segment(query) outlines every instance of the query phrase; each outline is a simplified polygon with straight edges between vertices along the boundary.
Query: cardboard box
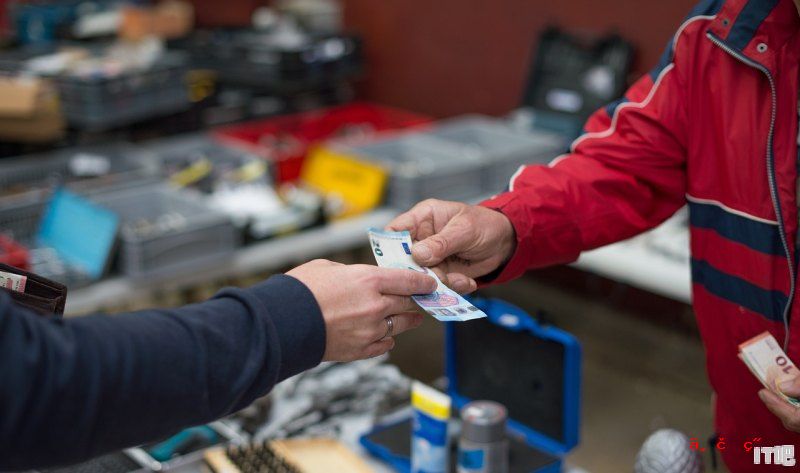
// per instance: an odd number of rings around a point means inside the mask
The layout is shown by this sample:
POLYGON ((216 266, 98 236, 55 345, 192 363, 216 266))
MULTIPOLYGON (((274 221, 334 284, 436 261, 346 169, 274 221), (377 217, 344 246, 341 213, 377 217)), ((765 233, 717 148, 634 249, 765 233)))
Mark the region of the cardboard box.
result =
POLYGON ((45 80, 33 78, 5 77, 0 79, 0 140, 18 142, 28 142, 32 143, 54 141, 62 137, 64 133, 64 123, 57 95, 51 84, 45 80))

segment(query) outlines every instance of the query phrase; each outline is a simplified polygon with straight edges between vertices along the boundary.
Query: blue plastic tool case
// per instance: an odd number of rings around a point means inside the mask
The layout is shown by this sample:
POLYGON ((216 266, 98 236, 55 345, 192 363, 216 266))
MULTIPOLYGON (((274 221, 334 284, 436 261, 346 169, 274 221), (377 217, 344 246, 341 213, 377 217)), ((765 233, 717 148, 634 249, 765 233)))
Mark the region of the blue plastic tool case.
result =
MULTIPOLYGON (((581 348, 577 340, 565 331, 543 324, 518 307, 497 299, 474 298, 473 302, 487 314, 489 318, 459 323, 448 323, 446 329, 446 373, 448 381, 448 393, 453 399, 453 416, 457 417, 461 407, 473 400, 494 400, 506 406, 509 414, 508 431, 510 443, 509 473, 553 473, 561 471, 563 458, 579 441, 580 405, 581 348)), ((361 438, 361 444, 373 455, 389 464, 398 472, 410 472, 410 451, 411 417, 378 426, 361 438)), ((450 468, 455 471, 456 455, 452 454, 450 468)), ((450 447, 455 450, 458 438, 452 438, 450 447)))

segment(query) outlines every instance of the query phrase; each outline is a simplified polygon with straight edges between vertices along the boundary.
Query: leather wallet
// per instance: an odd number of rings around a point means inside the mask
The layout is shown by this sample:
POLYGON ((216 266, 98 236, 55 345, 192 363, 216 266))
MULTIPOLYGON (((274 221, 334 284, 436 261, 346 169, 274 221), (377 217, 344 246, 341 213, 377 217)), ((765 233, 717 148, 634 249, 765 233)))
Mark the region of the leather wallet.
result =
POLYGON ((0 288, 8 294, 17 303, 31 309, 41 315, 46 316, 62 316, 64 311, 67 294, 67 288, 62 284, 23 270, 4 264, 0 263, 0 271, 24 276, 28 279, 25 284, 24 292, 20 292, 5 288, 0 288))

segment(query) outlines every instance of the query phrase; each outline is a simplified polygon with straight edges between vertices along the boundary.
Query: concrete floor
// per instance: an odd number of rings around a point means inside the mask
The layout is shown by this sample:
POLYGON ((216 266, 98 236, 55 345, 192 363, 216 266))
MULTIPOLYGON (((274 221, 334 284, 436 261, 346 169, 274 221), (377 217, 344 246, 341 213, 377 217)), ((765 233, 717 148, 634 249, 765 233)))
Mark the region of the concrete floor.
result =
MULTIPOLYGON (((703 350, 688 307, 571 270, 566 274, 541 273, 484 291, 484 295, 500 297, 529 311, 545 309, 552 323, 578 336, 584 351, 581 443, 568 457, 568 463, 595 473, 632 472, 636 455, 644 439, 656 429, 671 427, 704 441, 712 434, 711 393, 705 374, 703 350), (580 280, 575 284, 551 284, 553 280, 580 280)), ((442 374, 442 326, 429 318, 420 329, 400 337, 391 358, 408 374, 422 380, 432 380, 442 374)), ((706 468, 710 472, 710 458, 705 456, 706 468)))

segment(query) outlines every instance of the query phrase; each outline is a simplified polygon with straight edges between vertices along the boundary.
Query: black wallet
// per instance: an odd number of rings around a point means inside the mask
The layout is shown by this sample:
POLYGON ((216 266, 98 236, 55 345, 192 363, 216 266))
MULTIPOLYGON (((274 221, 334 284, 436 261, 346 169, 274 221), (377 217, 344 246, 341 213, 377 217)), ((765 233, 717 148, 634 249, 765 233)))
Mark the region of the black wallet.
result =
POLYGON ((41 315, 46 316, 62 316, 64 311, 67 294, 67 288, 62 284, 23 270, 4 264, 0 263, 0 271, 25 276, 27 280, 25 285, 24 292, 20 292, 4 288, 0 288, 0 290, 5 291, 17 303, 31 309, 41 315))

